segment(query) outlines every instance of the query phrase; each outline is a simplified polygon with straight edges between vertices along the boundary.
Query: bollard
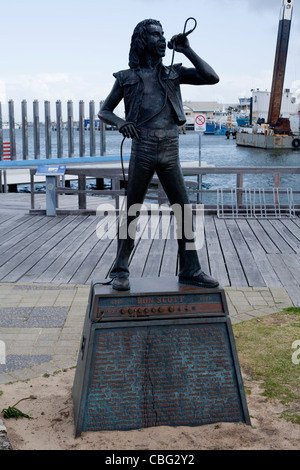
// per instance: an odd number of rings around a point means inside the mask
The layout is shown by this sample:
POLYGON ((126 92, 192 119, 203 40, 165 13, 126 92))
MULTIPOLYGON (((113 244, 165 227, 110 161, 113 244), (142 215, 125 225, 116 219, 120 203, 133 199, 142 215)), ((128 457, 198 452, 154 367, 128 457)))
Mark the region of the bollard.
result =
POLYGON ((23 100, 21 104, 22 114, 22 146, 23 160, 27 160, 28 158, 28 127, 27 108, 27 101, 23 100))
POLYGON ((84 125, 84 101, 80 100, 79 105, 79 153, 80 157, 83 157, 85 154, 85 139, 84 130, 85 132, 84 125))
POLYGON ((75 157, 74 156, 74 132, 73 113, 73 103, 70 99, 67 103, 67 109, 68 129, 68 156, 71 158, 75 157))
POLYGON ((14 102, 13 100, 9 100, 9 132, 10 136, 11 152, 11 160, 16 160, 16 149, 15 132, 15 128, 14 109, 14 102))
POLYGON ((35 159, 39 159, 40 157, 40 138, 39 119, 39 104, 38 100, 34 100, 33 105, 33 109, 34 129, 34 153, 35 159))
POLYGON ((51 135, 51 125, 50 108, 50 104, 49 100, 44 102, 45 112, 45 144, 46 154, 46 158, 51 158, 52 154, 51 135))
POLYGON ((95 156, 95 105, 94 101, 90 101, 89 105, 89 109, 90 129, 90 156, 95 156))
MULTIPOLYGON (((106 151, 106 129, 105 124, 101 119, 100 122, 100 155, 105 155, 106 151)), ((101 107, 104 101, 100 101, 100 109, 101 107)))
POLYGON ((56 107, 57 127, 57 156, 58 158, 62 158, 63 154, 63 141, 62 118, 61 101, 59 100, 57 101, 56 102, 56 107))

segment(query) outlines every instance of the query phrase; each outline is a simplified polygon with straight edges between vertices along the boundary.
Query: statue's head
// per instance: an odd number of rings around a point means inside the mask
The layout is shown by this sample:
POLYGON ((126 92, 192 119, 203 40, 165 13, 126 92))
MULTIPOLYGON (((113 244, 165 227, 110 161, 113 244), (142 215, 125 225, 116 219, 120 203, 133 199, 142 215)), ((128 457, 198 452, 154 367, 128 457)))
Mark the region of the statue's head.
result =
POLYGON ((141 59, 143 55, 145 49, 146 41, 147 27, 150 25, 156 25, 162 27, 160 22, 156 20, 150 19, 146 19, 137 24, 135 28, 131 39, 131 43, 129 55, 129 67, 133 69, 139 67, 141 59))

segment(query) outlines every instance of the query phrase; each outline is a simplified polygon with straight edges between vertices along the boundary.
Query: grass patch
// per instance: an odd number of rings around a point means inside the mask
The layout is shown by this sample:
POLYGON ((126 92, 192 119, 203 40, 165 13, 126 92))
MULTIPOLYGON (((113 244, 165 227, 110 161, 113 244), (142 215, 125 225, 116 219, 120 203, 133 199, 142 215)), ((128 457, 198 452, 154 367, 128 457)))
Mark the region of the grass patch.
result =
MULTIPOLYGON (((283 310, 282 312, 274 314, 233 325, 233 329, 241 368, 253 379, 261 381, 262 395, 269 399, 276 399, 288 407, 281 417, 300 425, 300 410, 295 408, 299 401, 300 379, 300 364, 293 363, 292 356, 295 351, 292 347, 293 343, 300 340, 300 308, 291 307, 283 310)), ((300 352, 297 357, 300 359, 300 352)))

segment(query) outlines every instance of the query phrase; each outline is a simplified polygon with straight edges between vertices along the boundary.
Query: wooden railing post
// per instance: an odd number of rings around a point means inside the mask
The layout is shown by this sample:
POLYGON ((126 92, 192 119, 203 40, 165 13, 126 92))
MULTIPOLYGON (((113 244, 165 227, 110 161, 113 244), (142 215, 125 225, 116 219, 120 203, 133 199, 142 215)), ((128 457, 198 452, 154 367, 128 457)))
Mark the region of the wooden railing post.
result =
POLYGON ((86 209, 86 192, 85 194, 86 188, 86 176, 84 175, 79 175, 78 178, 78 188, 80 191, 84 191, 83 193, 79 193, 78 196, 78 205, 79 209, 86 209))
POLYGON ((31 200, 31 209, 35 209, 35 202, 34 185, 34 178, 35 172, 36 170, 31 169, 30 172, 30 184, 31 192, 30 196, 31 200))
POLYGON ((241 173, 237 173, 236 185, 237 189, 237 202, 238 206, 242 205, 243 201, 243 191, 241 190, 243 187, 243 174, 241 173))

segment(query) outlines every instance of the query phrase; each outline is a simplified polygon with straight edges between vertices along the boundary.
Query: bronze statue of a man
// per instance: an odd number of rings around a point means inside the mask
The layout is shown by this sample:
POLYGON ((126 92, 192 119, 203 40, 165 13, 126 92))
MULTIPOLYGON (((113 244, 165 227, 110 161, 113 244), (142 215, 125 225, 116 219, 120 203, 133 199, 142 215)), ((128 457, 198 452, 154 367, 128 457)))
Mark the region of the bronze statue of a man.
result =
MULTIPOLYGON (((129 69, 114 74, 116 80, 112 90, 101 107, 98 117, 108 124, 115 125, 124 136, 133 139, 128 173, 127 192, 127 211, 134 204, 142 205, 150 182, 155 171, 167 195, 171 205, 176 204, 180 206, 183 214, 189 200, 179 160, 178 127, 186 123, 181 97, 180 84, 202 85, 217 84, 220 78, 211 67, 193 51, 186 36, 180 34, 172 37, 171 44, 175 51, 184 54, 191 62, 194 67, 188 68, 176 63, 170 67, 165 67, 162 62, 166 49, 166 42, 161 24, 156 20, 148 19, 139 23, 133 32, 129 57, 129 69), (113 111, 123 98, 124 100, 126 121, 117 116, 113 111)), ((179 255, 179 282, 204 287, 213 288, 218 286, 219 282, 203 272, 200 265, 196 249, 186 249, 186 244, 191 242, 185 235, 185 231, 183 226, 182 237, 178 239, 179 255)), ((134 239, 128 235, 127 237, 118 237, 117 256, 110 274, 113 288, 119 290, 130 290, 128 261, 134 245, 134 239)), ((125 222, 127 229, 135 217, 128 215, 125 222)))

